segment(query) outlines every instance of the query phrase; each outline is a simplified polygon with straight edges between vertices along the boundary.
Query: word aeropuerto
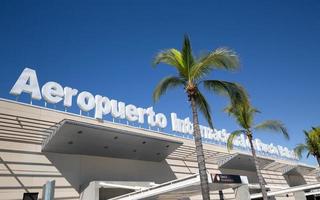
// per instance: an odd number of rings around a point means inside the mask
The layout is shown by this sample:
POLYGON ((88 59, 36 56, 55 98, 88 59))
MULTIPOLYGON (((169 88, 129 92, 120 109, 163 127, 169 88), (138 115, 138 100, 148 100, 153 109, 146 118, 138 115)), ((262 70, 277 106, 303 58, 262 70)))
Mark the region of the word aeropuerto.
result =
POLYGON ((132 122, 137 122, 143 124, 145 123, 145 118, 146 116, 148 125, 153 127, 156 126, 164 129, 167 125, 167 117, 162 113, 154 113, 153 107, 145 108, 136 107, 135 105, 131 104, 126 105, 125 103, 112 99, 110 100, 108 97, 99 95, 93 95, 89 92, 83 91, 79 93, 78 90, 70 87, 62 87, 59 83, 51 81, 48 82, 43 85, 40 92, 37 75, 35 70, 29 68, 25 68, 12 88, 10 94, 17 96, 24 92, 30 94, 32 99, 36 100, 40 100, 43 98, 47 103, 56 104, 63 101, 64 107, 72 107, 74 97, 76 96, 76 102, 81 111, 88 112, 94 109, 94 115, 96 119, 102 120, 104 115, 111 114, 115 118, 126 119, 132 122))

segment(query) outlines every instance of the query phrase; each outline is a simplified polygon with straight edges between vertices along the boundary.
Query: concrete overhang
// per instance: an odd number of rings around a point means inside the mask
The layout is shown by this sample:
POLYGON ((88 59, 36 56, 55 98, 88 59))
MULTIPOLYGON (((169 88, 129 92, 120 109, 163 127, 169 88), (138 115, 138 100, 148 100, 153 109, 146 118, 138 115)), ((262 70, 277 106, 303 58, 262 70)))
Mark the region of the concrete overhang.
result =
POLYGON ((303 165, 300 164, 293 166, 282 174, 293 174, 308 175, 314 172, 315 170, 315 168, 311 166, 303 165))
POLYGON ((182 142, 166 138, 162 138, 158 136, 150 136, 138 131, 129 131, 120 127, 119 128, 102 126, 100 125, 95 125, 82 122, 69 120, 63 120, 53 133, 47 137, 42 146, 42 152, 50 152, 70 154, 74 154, 98 156, 121 158, 151 161, 162 161, 170 154, 182 144, 182 142))
POLYGON ((306 165, 302 164, 299 164, 298 167, 299 174, 300 173, 303 175, 309 175, 314 173, 312 172, 314 172, 318 169, 313 166, 306 165))
MULTIPOLYGON (((220 168, 233 169, 246 170, 251 171, 255 171, 255 164, 252 156, 251 155, 241 154, 235 154, 231 157, 230 157, 219 165, 220 168)), ((261 169, 265 166, 273 162, 274 162, 274 160, 265 158, 258 157, 259 164, 261 169)))
POLYGON ((264 170, 273 171, 279 172, 284 175, 285 174, 290 171, 296 168, 296 163, 291 163, 283 161, 275 160, 275 161, 267 165, 263 168, 264 170))

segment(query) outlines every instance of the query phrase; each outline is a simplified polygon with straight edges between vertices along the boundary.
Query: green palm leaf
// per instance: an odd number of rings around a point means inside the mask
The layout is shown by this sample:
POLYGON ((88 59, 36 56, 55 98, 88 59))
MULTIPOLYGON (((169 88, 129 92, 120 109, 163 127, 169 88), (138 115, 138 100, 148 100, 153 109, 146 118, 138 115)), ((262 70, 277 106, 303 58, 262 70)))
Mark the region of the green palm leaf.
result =
POLYGON ((303 132, 306 138, 306 140, 310 139, 309 134, 310 133, 305 130, 303 130, 303 132))
POLYGON ((283 123, 279 121, 275 120, 268 120, 259 124, 254 127, 255 130, 265 130, 277 132, 282 133, 286 139, 289 139, 289 135, 287 130, 283 123))
POLYGON ((245 133, 245 131, 243 130, 235 130, 237 131, 233 131, 229 136, 227 140, 227 147, 228 151, 232 150, 233 148, 233 140, 238 136, 245 133))
POLYGON ((170 76, 163 78, 158 84, 153 93, 153 99, 155 102, 159 100, 159 99, 167 90, 178 86, 182 86, 182 88, 185 84, 185 81, 178 77, 173 76, 170 76))
POLYGON ((303 152, 307 152, 306 158, 307 156, 308 158, 311 154, 312 155, 317 158, 319 166, 320 166, 320 128, 318 127, 312 127, 310 131, 303 130, 303 132, 305 136, 305 143, 303 144, 298 144, 295 148, 294 150, 296 154, 299 158, 301 158, 303 152))
POLYGON ((239 125, 243 128, 245 129, 249 129, 251 126, 251 124, 247 122, 249 121, 247 113, 244 109, 242 105, 238 104, 240 105, 230 105, 225 108, 224 111, 225 112, 230 116, 234 117, 239 125))
POLYGON ((209 104, 208 104, 206 99, 199 90, 196 95, 196 105, 199 110, 203 115, 207 121, 211 129, 212 127, 213 129, 213 126, 211 114, 211 110, 209 104))
POLYGON ((298 144, 294 149, 295 154, 300 158, 302 157, 302 153, 308 150, 308 149, 307 145, 303 144, 298 144))
POLYGON ((183 44, 182 51, 181 50, 183 64, 184 66, 187 70, 188 75, 190 75, 190 70, 194 64, 194 58, 193 58, 191 46, 189 37, 187 36, 189 35, 185 35, 183 44))
POLYGON ((309 153, 313 155, 320 155, 320 129, 318 128, 312 128, 309 132, 305 132, 308 133, 308 137, 306 137, 306 144, 308 147, 309 153))
POLYGON ((192 69, 190 73, 191 75, 192 80, 198 80, 205 76, 206 75, 213 69, 219 69, 234 70, 238 68, 239 66, 239 59, 235 52, 227 48, 219 48, 203 56, 199 59, 197 63, 192 69))
POLYGON ((250 105, 250 102, 247 102, 243 103, 239 103, 236 105, 230 105, 225 108, 224 111, 230 115, 228 116, 231 116, 235 118, 239 125, 243 128, 248 130, 252 127, 255 114, 258 113, 260 113, 260 111, 250 105))
POLYGON ((179 73, 180 74, 187 78, 188 77, 188 73, 186 67, 184 66, 184 62, 182 57, 181 52, 176 49, 172 48, 173 49, 168 49, 160 52, 157 54, 153 60, 153 65, 154 67, 159 64, 162 63, 169 65, 177 69, 179 73))
POLYGON ((236 83, 226 81, 216 80, 207 80, 203 81, 203 83, 204 86, 207 90, 212 91, 218 94, 228 96, 233 106, 237 104, 247 104, 248 102, 248 97, 247 93, 243 87, 236 83))
POLYGON ((320 134, 320 127, 312 127, 312 130, 315 132, 317 132, 317 134, 320 134))

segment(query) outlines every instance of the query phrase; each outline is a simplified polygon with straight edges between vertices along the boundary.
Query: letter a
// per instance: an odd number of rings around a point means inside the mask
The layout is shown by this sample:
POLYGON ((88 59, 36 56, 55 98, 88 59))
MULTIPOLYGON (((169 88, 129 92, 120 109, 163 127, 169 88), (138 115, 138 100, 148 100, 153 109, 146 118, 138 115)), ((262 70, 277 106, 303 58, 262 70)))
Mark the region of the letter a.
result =
POLYGON ((31 97, 32 99, 41 100, 41 95, 38 83, 37 74, 36 76, 36 71, 28 68, 25 68, 18 79, 15 84, 12 88, 10 92, 10 94, 15 95, 19 95, 23 92, 31 94, 31 97))

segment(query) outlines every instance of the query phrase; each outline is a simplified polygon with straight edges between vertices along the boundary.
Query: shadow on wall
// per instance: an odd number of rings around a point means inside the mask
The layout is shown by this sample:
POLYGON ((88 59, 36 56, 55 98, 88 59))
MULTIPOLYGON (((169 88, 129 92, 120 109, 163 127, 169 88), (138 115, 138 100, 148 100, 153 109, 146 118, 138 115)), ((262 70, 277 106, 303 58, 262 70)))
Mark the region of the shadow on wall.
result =
POLYGON ((80 155, 53 153, 45 153, 45 155, 50 161, 76 190, 79 192, 91 181, 146 181, 158 183, 158 184, 172 180, 176 178, 170 167, 166 161, 158 162, 114 158, 80 155))
POLYGON ((1 139, 0 142, 0 164, 1 168, 0 181, 0 199, 7 200, 21 200, 24 192, 38 192, 41 198, 43 185, 50 180, 57 180, 55 199, 58 200, 65 200, 78 199, 79 195, 52 164, 42 153, 33 151, 23 150, 19 150, 17 146, 25 147, 22 145, 37 146, 33 144, 27 144, 24 142, 17 142, 1 139))
POLYGON ((284 175, 285 179, 290 187, 301 185, 307 184, 306 183, 306 182, 302 175, 295 169, 293 170, 292 170, 284 175))

